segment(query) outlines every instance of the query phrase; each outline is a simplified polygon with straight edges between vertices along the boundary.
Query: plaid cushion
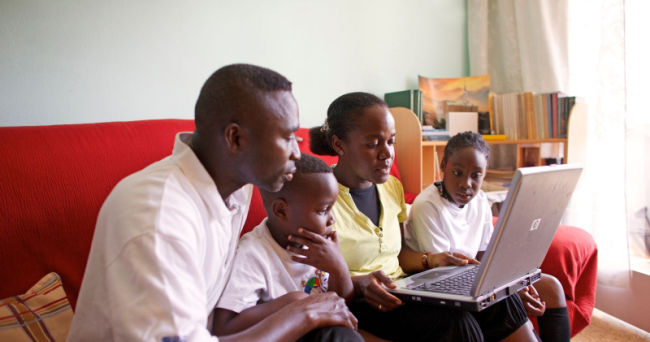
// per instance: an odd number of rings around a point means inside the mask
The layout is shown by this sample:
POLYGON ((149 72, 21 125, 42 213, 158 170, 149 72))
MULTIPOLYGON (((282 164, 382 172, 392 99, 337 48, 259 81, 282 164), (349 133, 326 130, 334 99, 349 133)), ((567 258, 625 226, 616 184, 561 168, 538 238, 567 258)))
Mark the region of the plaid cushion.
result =
POLYGON ((65 341, 73 318, 73 311, 63 289, 60 276, 55 273, 49 273, 24 294, 7 298, 0 300, 0 341, 65 341))

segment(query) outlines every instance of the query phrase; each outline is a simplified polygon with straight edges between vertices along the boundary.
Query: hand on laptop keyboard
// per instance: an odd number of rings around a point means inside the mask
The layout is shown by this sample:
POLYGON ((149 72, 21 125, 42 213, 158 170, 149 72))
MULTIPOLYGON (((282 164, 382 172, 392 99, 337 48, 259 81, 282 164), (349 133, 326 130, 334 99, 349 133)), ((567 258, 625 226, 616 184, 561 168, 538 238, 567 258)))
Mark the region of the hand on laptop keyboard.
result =
POLYGON ((429 268, 433 268, 441 266, 460 266, 470 264, 479 264, 479 261, 467 256, 457 252, 444 252, 440 253, 427 253, 427 261, 429 268))

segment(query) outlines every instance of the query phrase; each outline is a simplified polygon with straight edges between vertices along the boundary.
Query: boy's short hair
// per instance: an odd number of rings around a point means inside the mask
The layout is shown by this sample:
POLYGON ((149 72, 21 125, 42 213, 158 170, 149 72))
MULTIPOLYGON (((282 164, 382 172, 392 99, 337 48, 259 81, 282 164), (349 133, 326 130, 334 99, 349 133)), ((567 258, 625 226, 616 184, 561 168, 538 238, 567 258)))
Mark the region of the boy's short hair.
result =
POLYGON ((305 174, 312 173, 333 173, 333 169, 326 163, 321 159, 317 157, 307 154, 301 154, 301 158, 295 161, 296 174, 301 173, 305 174))
POLYGON ((293 180, 289 182, 286 182, 280 190, 276 192, 271 192, 260 189, 262 200, 265 208, 270 205, 273 200, 277 198, 284 198, 286 194, 294 190, 295 186, 291 186, 297 178, 304 174, 319 173, 333 173, 333 169, 320 158, 308 154, 302 153, 300 159, 295 161, 296 172, 294 173, 293 180))

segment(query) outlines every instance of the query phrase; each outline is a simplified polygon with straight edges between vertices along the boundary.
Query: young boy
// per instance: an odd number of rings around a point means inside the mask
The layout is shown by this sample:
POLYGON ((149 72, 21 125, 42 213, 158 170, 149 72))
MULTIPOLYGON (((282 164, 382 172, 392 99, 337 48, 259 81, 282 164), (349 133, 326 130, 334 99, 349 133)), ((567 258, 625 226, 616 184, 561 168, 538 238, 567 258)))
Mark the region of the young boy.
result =
MULTIPOLYGON (((214 318, 214 330, 218 335, 231 334, 245 329, 295 300, 313 293, 333 291, 347 300, 353 296, 353 286, 346 263, 339 250, 336 233, 331 230, 334 222, 331 209, 338 195, 338 185, 331 168, 319 158, 304 154, 295 162, 296 172, 291 181, 286 183, 279 192, 260 191, 267 215, 266 219, 240 240, 234 262, 233 270, 227 285, 217 305, 214 318), (295 236, 298 231, 302 232, 301 237, 295 236)), ((362 338, 355 332, 342 326, 335 329, 347 329, 352 340, 362 338)))

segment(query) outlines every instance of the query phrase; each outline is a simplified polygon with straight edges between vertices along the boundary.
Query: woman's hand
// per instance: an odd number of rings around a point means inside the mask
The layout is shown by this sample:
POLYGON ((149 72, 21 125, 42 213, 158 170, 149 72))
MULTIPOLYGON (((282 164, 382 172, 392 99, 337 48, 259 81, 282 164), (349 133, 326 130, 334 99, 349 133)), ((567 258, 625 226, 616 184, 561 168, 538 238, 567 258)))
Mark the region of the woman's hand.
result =
POLYGON ((537 291, 534 286, 531 285, 523 289, 518 292, 521 299, 528 314, 534 316, 540 316, 544 314, 545 310, 546 303, 541 300, 537 291))
POLYGON ((461 253, 441 252, 443 253, 427 253, 427 261, 430 268, 433 268, 443 266, 460 266, 470 264, 480 264, 480 262, 476 260, 461 253))
POLYGON ((390 311, 402 305, 403 303, 400 299, 388 292, 386 288, 395 288, 396 286, 393 282, 384 272, 380 270, 366 275, 353 277, 353 281, 356 293, 359 295, 364 297, 367 303, 381 311, 390 311))

